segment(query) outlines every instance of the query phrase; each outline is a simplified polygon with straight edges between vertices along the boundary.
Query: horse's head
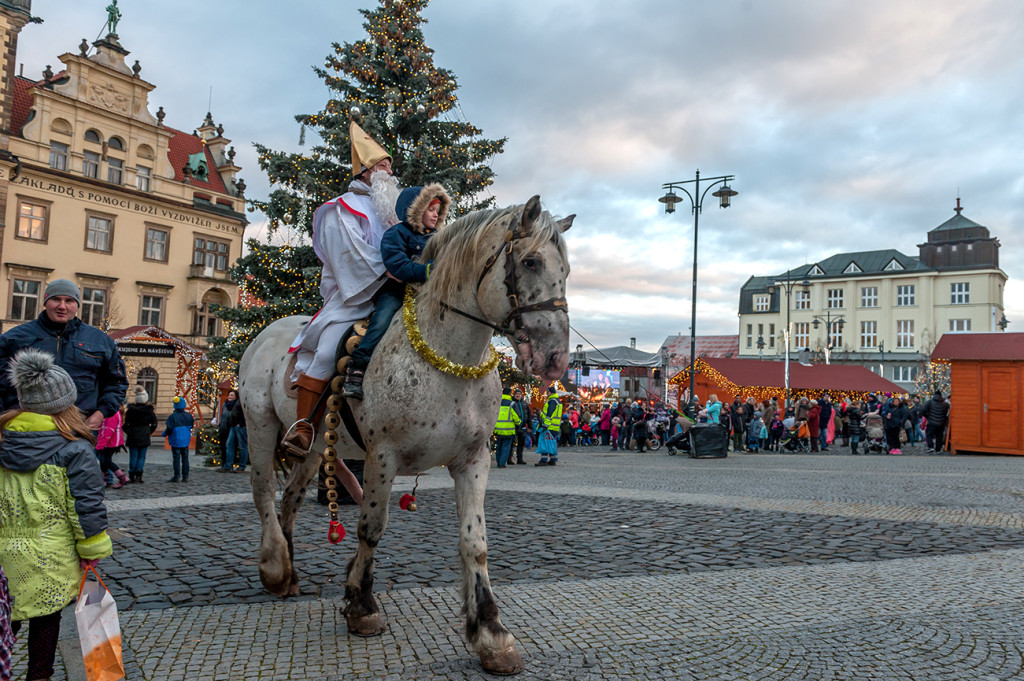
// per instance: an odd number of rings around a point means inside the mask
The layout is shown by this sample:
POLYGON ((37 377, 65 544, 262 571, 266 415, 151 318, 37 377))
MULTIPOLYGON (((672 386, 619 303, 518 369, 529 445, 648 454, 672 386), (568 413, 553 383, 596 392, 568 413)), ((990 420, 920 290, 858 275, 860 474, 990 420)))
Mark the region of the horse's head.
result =
POLYGON ((551 380, 561 378, 569 363, 569 333, 568 310, 565 298, 565 284, 569 266, 562 234, 572 225, 574 215, 557 221, 541 209, 539 196, 533 196, 521 209, 516 211, 502 237, 505 246, 496 250, 496 261, 483 279, 479 288, 481 309, 493 319, 502 319, 500 325, 516 352, 516 365, 522 372, 551 380))
POLYGON ((509 339, 516 351, 516 364, 522 372, 553 380, 559 378, 568 366, 569 359, 567 307, 565 301, 565 283, 569 268, 562 232, 570 227, 575 215, 558 221, 541 210, 539 196, 534 196, 525 205, 470 213, 446 227, 430 240, 422 256, 423 261, 436 260, 436 266, 423 290, 426 309, 430 317, 449 309, 493 328, 509 339))

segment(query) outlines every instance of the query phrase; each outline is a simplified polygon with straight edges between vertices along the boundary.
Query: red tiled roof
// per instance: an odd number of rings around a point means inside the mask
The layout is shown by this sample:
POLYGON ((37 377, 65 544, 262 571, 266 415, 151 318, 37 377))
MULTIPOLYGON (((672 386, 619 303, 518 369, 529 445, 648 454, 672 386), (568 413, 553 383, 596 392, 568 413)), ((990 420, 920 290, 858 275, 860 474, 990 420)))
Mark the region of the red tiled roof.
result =
POLYGON ((27 121, 28 115, 33 103, 33 96, 29 93, 29 89, 43 82, 41 81, 35 81, 27 79, 21 76, 16 76, 13 82, 13 101, 11 127, 12 134, 20 137, 22 128, 27 121))
MULTIPOLYGON (((905 393, 904 389, 859 365, 822 364, 806 366, 790 361, 790 387, 795 390, 825 390, 894 393, 905 393)), ((704 358, 707 364, 738 386, 758 386, 783 388, 785 384, 785 366, 783 362, 751 359, 721 358, 704 358)))
POLYGON ((943 334, 930 356, 934 360, 989 360, 1024 361, 1024 333, 998 333, 951 333, 943 334))
POLYGON ((189 180, 190 185, 197 187, 204 187, 222 193, 228 193, 213 158, 207 146, 199 137, 171 128, 165 128, 174 135, 169 141, 168 158, 175 172, 175 181, 186 182, 183 169, 188 163, 189 156, 198 153, 204 153, 207 161, 209 181, 201 181, 192 176, 189 180))

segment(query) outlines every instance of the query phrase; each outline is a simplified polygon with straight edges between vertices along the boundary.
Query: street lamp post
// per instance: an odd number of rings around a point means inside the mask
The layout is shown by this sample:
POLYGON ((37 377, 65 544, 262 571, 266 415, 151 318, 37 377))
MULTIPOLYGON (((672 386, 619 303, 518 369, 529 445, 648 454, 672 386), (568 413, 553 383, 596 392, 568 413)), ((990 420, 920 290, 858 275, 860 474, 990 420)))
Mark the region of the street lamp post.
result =
POLYGON ((682 198, 673 191, 679 189, 689 198, 694 221, 692 284, 690 340, 690 381, 688 403, 692 403, 695 392, 695 355, 696 335, 695 331, 696 319, 698 232, 699 216, 702 211, 703 200, 710 189, 721 183, 721 188, 711 194, 720 199, 720 208, 728 208, 731 204, 731 198, 739 193, 729 187, 728 182, 735 180, 733 175, 704 178, 704 182, 709 183, 701 193, 701 177, 698 169, 693 180, 672 182, 663 184, 666 194, 658 200, 665 204, 665 210, 667 214, 675 213, 675 203, 682 203, 682 198), (693 195, 686 187, 689 183, 694 185, 693 195))
POLYGON ((820 323, 825 323, 826 327, 826 337, 825 356, 826 364, 830 364, 830 355, 832 347, 831 335, 832 325, 837 323, 840 333, 845 325, 845 318, 841 315, 837 315, 834 319, 831 315, 831 311, 827 311, 824 317, 816 315, 813 318, 812 324, 815 329, 819 329, 820 323))
POLYGON ((788 411, 791 401, 790 394, 790 349, 791 327, 790 315, 792 307, 791 302, 791 295, 793 286, 798 285, 805 288, 809 287, 812 283, 806 278, 800 282, 794 282, 791 278, 791 271, 787 270, 784 282, 777 282, 769 287, 769 294, 774 293, 776 286, 782 285, 786 293, 786 325, 784 333, 785 349, 784 371, 785 393, 785 406, 788 411))

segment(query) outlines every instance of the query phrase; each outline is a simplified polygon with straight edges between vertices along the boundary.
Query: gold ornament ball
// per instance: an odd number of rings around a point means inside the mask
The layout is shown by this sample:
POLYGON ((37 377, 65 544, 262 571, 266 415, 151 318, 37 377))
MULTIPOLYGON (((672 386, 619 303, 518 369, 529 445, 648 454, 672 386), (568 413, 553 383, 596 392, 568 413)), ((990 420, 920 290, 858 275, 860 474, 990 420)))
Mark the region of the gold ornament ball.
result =
POLYGON ((415 511, 419 508, 415 502, 411 502, 407 507, 409 511, 415 511))
POLYGON ((289 225, 293 223, 294 217, 291 212, 286 212, 282 218, 283 223, 289 225))

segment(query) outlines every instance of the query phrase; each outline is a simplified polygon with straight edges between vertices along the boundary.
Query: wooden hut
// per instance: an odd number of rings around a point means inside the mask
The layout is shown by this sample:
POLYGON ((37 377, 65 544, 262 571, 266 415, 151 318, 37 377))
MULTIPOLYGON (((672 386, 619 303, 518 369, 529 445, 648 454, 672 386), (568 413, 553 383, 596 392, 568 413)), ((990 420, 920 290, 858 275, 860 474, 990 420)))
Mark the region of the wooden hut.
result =
MULTIPOLYGON (((782 361, 728 358, 697 358, 696 367, 695 392, 703 403, 713 393, 724 403, 730 402, 734 396, 753 397, 759 402, 776 397, 781 405, 785 397, 785 367, 782 361)), ((827 392, 834 402, 847 398, 864 398, 870 393, 903 395, 905 389, 859 365, 822 364, 808 365, 790 362, 790 390, 792 398, 805 396, 816 398, 827 392)), ((685 369, 669 380, 677 385, 680 393, 689 386, 689 372, 685 369)))
POLYGON ((931 355, 932 361, 941 361, 950 363, 950 401, 949 440, 952 453, 972 451, 977 452, 1024 455, 1024 412, 1021 408, 1022 384, 1024 377, 1024 333, 977 333, 947 334, 941 337, 931 355))

